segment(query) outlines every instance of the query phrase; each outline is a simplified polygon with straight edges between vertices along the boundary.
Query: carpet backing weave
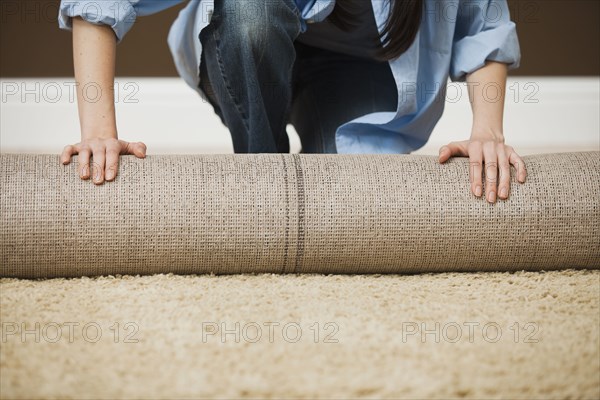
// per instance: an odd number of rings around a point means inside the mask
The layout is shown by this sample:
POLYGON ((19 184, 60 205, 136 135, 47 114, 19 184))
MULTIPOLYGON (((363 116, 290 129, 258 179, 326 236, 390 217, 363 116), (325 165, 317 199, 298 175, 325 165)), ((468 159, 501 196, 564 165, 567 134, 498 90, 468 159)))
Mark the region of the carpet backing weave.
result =
POLYGON ((415 155, 294 155, 290 154, 226 155, 152 155, 144 159, 122 156, 117 179, 100 185, 78 178, 76 156, 70 165, 60 165, 58 155, 1 154, 0 241, 0 276, 25 278, 168 273, 192 274, 269 273, 383 273, 581 269, 600 269, 600 152, 575 152, 524 156, 528 174, 525 184, 518 183, 511 167, 511 197, 492 204, 470 193, 468 158, 453 158, 441 165, 435 156, 415 155))

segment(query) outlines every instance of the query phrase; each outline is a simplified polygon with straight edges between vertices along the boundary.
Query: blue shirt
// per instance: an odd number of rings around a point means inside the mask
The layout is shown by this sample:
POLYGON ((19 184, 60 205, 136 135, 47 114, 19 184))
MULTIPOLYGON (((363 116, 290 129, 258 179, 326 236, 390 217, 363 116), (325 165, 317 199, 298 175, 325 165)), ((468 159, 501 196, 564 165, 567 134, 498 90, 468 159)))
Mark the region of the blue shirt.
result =
MULTIPOLYGON (((443 112, 448 78, 454 81, 464 81, 468 74, 484 66, 487 60, 506 63, 510 69, 517 68, 520 62, 520 51, 515 24, 511 21, 506 0, 425 0, 424 14, 417 37, 409 49, 399 57, 389 61, 398 91, 397 112, 383 112, 368 114, 341 125, 335 134, 338 153, 409 153, 425 145, 443 112)), ((157 13, 184 0, 62 0, 59 11, 59 26, 63 29, 72 29, 71 17, 78 16, 92 23, 111 25, 119 43, 131 28, 137 17, 157 13)), ((181 12, 169 31, 168 42, 178 72, 188 85, 206 99, 205 95, 199 88, 199 67, 202 48, 198 38, 201 30, 208 25, 213 8, 213 0, 191 0, 181 12)), ((307 23, 323 21, 333 10, 336 0, 295 0, 302 17, 302 32, 306 31, 307 23)), ((390 0, 371 0, 375 18, 379 31, 383 29, 389 12, 390 0)))

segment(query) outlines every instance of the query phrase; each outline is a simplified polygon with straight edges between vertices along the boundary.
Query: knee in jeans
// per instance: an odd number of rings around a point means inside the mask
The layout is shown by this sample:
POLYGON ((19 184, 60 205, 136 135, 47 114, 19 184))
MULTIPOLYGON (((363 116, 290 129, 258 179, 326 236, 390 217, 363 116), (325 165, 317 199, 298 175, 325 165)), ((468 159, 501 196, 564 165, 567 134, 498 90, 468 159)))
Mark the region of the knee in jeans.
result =
POLYGON ((221 17, 222 21, 220 33, 231 40, 230 45, 248 43, 254 48, 258 47, 261 48, 268 44, 273 35, 288 33, 280 29, 282 27, 292 27, 296 22, 299 27, 300 19, 294 0, 221 0, 222 4, 221 17))

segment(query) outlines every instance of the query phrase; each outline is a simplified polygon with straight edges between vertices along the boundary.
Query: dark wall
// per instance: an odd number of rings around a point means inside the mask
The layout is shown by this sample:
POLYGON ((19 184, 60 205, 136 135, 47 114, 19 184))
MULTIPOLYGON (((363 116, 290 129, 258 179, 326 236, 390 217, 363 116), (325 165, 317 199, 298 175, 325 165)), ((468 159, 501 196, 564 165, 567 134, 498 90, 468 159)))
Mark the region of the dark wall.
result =
MULTIPOLYGON (((522 54, 522 64, 520 69, 513 71, 512 75, 598 75, 600 71, 600 0, 508 0, 512 18, 517 24, 522 54)), ((51 76, 73 76, 71 41, 71 32, 59 30, 56 19, 59 0, 0 0, 0 76, 6 77, 51 76)), ((177 76, 166 41, 167 34, 171 24, 184 4, 154 15, 140 18, 118 48, 117 74, 121 76, 177 76)))

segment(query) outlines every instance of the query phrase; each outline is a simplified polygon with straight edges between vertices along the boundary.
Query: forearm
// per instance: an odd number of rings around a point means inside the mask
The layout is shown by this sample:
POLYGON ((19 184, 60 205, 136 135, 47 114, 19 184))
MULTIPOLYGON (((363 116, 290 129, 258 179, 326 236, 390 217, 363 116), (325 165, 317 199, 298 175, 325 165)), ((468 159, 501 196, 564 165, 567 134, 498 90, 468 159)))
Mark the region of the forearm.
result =
POLYGON ((77 83, 77 97, 82 139, 97 138, 116 138, 117 134, 114 99, 114 85, 116 50, 116 37, 111 27, 106 25, 96 25, 85 21, 80 18, 73 18, 73 47, 75 78, 77 83))
POLYGON ((492 139, 500 142, 504 142, 503 128, 503 120, 507 74, 507 65, 502 63, 494 62, 488 62, 485 66, 467 76, 467 82, 473 115, 473 123, 472 127, 471 138, 492 139))

